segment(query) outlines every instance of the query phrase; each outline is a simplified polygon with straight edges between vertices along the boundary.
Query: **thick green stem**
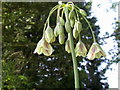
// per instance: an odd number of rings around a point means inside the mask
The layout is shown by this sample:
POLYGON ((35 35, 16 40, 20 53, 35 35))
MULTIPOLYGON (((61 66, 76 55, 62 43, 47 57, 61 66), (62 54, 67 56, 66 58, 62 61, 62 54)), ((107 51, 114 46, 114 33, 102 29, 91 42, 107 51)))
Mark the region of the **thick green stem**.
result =
MULTIPOLYGON (((73 65, 74 73, 75 87, 76 88, 80 88, 79 79, 78 71, 77 66, 76 54, 75 53, 74 44, 72 31, 71 30, 69 34, 68 32, 68 38, 70 42, 70 48, 72 56, 73 65)), ((66 21, 69 21, 68 14, 68 7, 66 7, 64 8, 65 12, 66 21)))
POLYGON ((76 56, 74 46, 74 44, 72 32, 70 32, 69 34, 68 32, 68 37, 70 42, 70 46, 72 57, 73 62, 74 74, 75 84, 75 88, 80 88, 79 79, 78 69, 77 66, 78 68, 77 63, 76 56))

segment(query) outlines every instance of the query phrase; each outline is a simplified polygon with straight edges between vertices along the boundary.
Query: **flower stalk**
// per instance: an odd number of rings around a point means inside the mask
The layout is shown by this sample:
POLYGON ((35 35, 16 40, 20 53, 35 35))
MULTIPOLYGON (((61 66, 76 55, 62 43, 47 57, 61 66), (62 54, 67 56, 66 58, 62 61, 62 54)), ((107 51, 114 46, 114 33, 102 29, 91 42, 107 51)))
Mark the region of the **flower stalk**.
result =
POLYGON ((94 44, 96 41, 93 29, 92 29, 91 25, 90 25, 88 20, 83 16, 83 17, 86 21, 87 22, 90 29, 92 33, 93 39, 94 44))
POLYGON ((75 51, 74 46, 74 44, 72 32, 71 31, 68 35, 68 37, 70 42, 70 46, 72 58, 73 63, 74 75, 75 84, 75 88, 80 88, 79 79, 78 67, 77 62, 75 51))
MULTIPOLYGON (((72 57, 73 65, 74 75, 74 79, 75 83, 73 84, 75 84, 75 88, 80 88, 79 80, 79 76, 78 69, 76 56, 74 46, 73 35, 71 29, 68 34, 68 38, 70 46, 70 49, 72 57)), ((66 21, 69 22, 68 15, 68 9, 69 8, 65 7, 65 13, 66 21)))

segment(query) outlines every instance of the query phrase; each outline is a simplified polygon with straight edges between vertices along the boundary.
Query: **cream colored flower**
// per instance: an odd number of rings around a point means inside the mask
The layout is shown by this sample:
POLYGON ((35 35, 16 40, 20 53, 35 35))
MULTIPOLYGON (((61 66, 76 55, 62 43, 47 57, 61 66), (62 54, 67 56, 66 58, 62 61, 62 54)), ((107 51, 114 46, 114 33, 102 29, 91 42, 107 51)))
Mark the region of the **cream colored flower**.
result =
POLYGON ((34 53, 37 53, 39 55, 43 53, 44 55, 49 56, 53 53, 53 49, 51 45, 43 38, 38 42, 38 43, 35 50, 34 49, 34 53))
POLYGON ((98 43, 93 43, 87 55, 88 59, 91 60, 95 59, 96 58, 100 58, 102 56, 106 57, 106 54, 105 53, 98 43))
POLYGON ((86 57, 87 50, 83 42, 79 40, 77 44, 76 45, 75 49, 76 57, 79 56, 86 57))

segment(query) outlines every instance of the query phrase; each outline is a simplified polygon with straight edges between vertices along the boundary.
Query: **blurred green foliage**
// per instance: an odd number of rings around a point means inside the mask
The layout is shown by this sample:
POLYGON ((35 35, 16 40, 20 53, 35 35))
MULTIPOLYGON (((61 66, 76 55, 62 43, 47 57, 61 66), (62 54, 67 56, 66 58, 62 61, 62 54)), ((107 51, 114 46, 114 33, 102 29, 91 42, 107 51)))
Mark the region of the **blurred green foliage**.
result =
MULTIPOLYGON (((74 88, 74 84, 73 71, 72 64, 71 55, 64 51, 64 45, 59 45, 58 40, 56 40, 56 42, 52 44, 55 50, 52 56, 48 57, 47 57, 43 55, 38 56, 37 54, 33 54, 33 52, 36 46, 37 42, 41 39, 42 35, 43 26, 46 19, 51 8, 57 4, 58 3, 52 2, 23 2, 19 3, 15 2, 3 2, 2 5, 2 12, 3 10, 2 19, 2 28, 3 36, 2 34, 3 46, 3 53, 2 68, 3 78, 2 82, 3 86, 3 89, 8 89, 19 88, 24 89, 30 88, 31 90, 37 88, 74 88)), ((104 81, 103 83, 101 80, 105 80, 107 79, 104 75, 110 64, 106 61, 110 61, 104 58, 96 59, 92 61, 90 61, 86 58, 78 57, 77 60, 78 60, 80 79, 80 83, 82 88, 88 88, 92 89, 97 88, 108 88, 108 83, 104 81), (104 61, 105 64, 106 62, 106 67, 101 69, 101 70, 98 69, 104 61)), ((91 44, 92 44, 92 40, 91 33, 87 24, 82 18, 81 21, 83 24, 83 28, 84 30, 80 33, 84 36, 82 36, 82 40, 85 44, 87 47, 87 49, 89 49, 91 44)), ((92 27, 95 32, 96 37, 99 43, 99 39, 98 35, 100 31, 99 30, 99 26, 96 26, 95 23, 97 21, 95 17, 93 17, 88 19, 90 22, 92 27)), ((83 9, 87 12, 87 16, 91 15, 90 11, 91 7, 91 2, 87 3, 83 2, 79 3, 74 3, 78 6, 83 9)), ((55 26, 55 21, 56 13, 54 13, 51 18, 51 27, 54 28, 55 26)), ((77 42, 76 40, 75 43, 77 42)))

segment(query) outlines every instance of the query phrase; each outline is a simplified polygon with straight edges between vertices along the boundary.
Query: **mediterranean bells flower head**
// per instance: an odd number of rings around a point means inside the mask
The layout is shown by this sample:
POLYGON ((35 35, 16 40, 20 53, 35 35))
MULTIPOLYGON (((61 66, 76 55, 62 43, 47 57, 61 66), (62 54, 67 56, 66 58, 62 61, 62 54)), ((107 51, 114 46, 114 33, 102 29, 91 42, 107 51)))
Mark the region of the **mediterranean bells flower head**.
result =
POLYGON ((81 9, 75 5, 71 2, 69 2, 66 4, 59 2, 59 4, 52 8, 44 25, 43 33, 43 37, 42 38, 38 43, 35 50, 34 49, 34 53, 37 53, 39 55, 43 53, 46 56, 50 56, 53 52, 54 51, 50 43, 56 42, 55 41, 57 36, 60 44, 64 44, 65 42, 65 51, 69 52, 67 53, 72 53, 73 50, 74 52, 76 57, 80 56, 85 57, 87 56, 89 60, 92 60, 96 58, 100 58, 102 56, 106 56, 105 52, 104 52, 98 43, 97 44, 95 38, 94 33, 90 25, 88 20, 86 18, 87 14, 86 13, 83 9, 81 9), (84 19, 88 24, 89 28, 90 27, 92 34, 94 42, 91 47, 88 53, 87 55, 87 50, 84 43, 81 41, 80 37, 81 32, 84 30, 82 26, 82 21, 80 21, 84 19), (54 29, 53 30, 50 26, 50 16, 54 13, 52 12, 57 11, 56 25, 54 29), (71 47, 75 45, 73 44, 72 46, 71 42, 72 39, 68 37, 71 33, 73 40, 78 38, 79 36, 79 40, 76 45, 74 50, 74 46, 73 48, 71 47), (68 36, 67 40, 66 39, 67 36, 65 36, 67 32, 68 36), (80 18, 84 18, 82 19, 80 18))

